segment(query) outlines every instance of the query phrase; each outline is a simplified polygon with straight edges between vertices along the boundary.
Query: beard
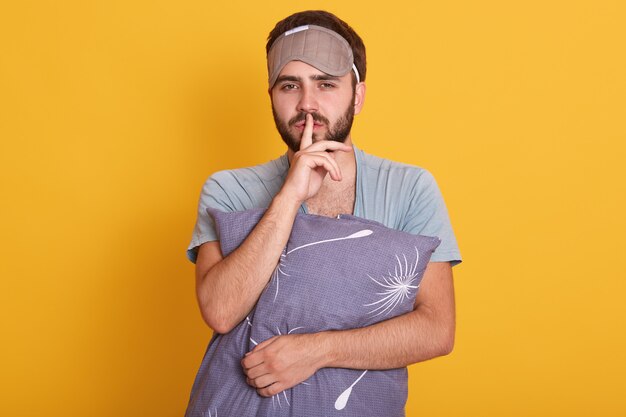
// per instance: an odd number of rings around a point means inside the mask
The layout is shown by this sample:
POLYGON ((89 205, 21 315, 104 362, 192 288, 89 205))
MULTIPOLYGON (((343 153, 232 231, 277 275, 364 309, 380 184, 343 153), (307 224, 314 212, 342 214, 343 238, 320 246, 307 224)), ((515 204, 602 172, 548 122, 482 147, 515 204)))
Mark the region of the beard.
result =
MULTIPOLYGON (((324 137, 320 138, 314 133, 312 137, 314 141, 321 139, 334 141, 344 143, 351 130, 354 117, 354 106, 352 102, 341 117, 331 127, 329 120, 325 117, 317 113, 311 113, 314 121, 322 123, 327 127, 327 131, 324 137)), ((287 122, 280 119, 272 106, 273 115, 276 127, 284 142, 292 152, 299 152, 301 137, 294 135, 290 129, 297 123, 306 120, 306 112, 301 112, 287 122)))

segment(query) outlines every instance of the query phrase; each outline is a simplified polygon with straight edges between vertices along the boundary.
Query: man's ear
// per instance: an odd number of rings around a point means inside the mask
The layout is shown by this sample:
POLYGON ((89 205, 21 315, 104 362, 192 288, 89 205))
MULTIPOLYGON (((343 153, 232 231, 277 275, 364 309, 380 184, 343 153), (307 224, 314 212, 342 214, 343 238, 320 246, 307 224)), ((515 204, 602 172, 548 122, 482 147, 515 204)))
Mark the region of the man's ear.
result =
POLYGON ((355 86, 354 109, 354 113, 355 115, 360 113, 362 108, 364 104, 366 90, 366 86, 364 82, 360 82, 355 86))

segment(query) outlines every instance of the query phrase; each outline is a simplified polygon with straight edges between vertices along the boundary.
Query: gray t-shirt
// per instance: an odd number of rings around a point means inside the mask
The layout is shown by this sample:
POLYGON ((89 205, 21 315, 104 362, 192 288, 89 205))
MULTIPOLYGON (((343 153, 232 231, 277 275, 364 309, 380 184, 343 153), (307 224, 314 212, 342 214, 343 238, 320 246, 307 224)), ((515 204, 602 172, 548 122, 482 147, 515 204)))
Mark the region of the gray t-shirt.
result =
MULTIPOLYGON (((461 262, 461 255, 450 222, 446 206, 433 176, 425 169, 392 161, 367 154, 354 146, 356 161, 356 196, 353 215, 381 223, 388 227, 417 235, 436 236, 442 241, 431 257, 431 261, 438 262, 450 261, 453 266, 461 262)), ((191 242, 187 251, 187 257, 195 263, 199 246, 205 242, 218 240, 214 222, 205 209, 210 207, 226 212, 247 210, 254 208, 267 208, 284 183, 289 167, 289 162, 286 154, 267 163, 247 168, 221 171, 214 174, 206 181, 203 187, 198 207, 198 216, 191 242)), ((307 207, 304 203, 300 208, 300 212, 307 213, 307 207)))

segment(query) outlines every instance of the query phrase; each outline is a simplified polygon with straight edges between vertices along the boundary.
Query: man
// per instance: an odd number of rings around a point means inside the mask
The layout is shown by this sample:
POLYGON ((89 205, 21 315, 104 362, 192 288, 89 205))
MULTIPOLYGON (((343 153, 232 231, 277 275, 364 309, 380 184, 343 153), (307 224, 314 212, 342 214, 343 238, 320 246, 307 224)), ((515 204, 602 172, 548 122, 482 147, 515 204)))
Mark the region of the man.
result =
MULTIPOLYGON (((262 397, 270 397, 301 383, 323 367, 378 370, 397 368, 450 353, 453 346, 455 327, 454 297, 451 266, 461 260, 443 201, 432 176, 422 169, 373 157, 355 148, 350 133, 354 115, 359 114, 364 104, 366 67, 365 48, 359 36, 344 22, 328 12, 308 11, 295 14, 278 23, 270 34, 267 45, 270 95, 276 127, 289 149, 284 157, 259 166, 214 174, 206 183, 201 196, 198 219, 188 254, 196 264, 196 285, 198 302, 203 318, 216 334, 227 334, 248 316, 267 285, 290 235, 296 214, 301 212, 333 217, 345 213, 367 218, 410 233, 437 236, 442 242, 427 267, 412 312, 363 328, 329 332, 281 335, 264 341, 240 359, 247 383, 262 397), (265 214, 240 247, 226 257, 222 256, 214 225, 206 212, 207 207, 235 211, 259 207, 267 208, 265 214)), ((193 391, 201 389, 197 379, 193 391)))

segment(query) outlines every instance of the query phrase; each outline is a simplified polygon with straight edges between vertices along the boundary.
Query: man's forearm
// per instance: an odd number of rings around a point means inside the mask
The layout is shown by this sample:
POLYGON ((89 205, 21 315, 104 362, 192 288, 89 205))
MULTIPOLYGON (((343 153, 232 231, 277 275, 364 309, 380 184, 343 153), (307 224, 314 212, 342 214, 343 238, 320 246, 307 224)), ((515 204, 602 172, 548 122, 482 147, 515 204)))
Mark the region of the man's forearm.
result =
POLYGON ((287 243, 299 205, 281 196, 277 195, 262 218, 239 248, 209 269, 201 279, 197 288, 198 299, 204 318, 214 330, 220 333, 226 333, 243 320, 256 303, 278 262, 283 249, 287 243))
POLYGON ((387 369, 403 367, 414 363, 423 361, 450 353, 454 343, 454 320, 437 318, 435 312, 424 305, 411 312, 364 328, 347 330, 324 332, 316 334, 325 356, 324 367, 333 367, 357 369, 387 369))

